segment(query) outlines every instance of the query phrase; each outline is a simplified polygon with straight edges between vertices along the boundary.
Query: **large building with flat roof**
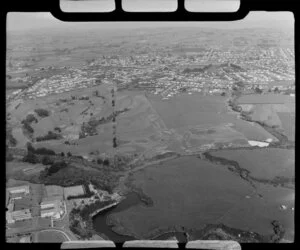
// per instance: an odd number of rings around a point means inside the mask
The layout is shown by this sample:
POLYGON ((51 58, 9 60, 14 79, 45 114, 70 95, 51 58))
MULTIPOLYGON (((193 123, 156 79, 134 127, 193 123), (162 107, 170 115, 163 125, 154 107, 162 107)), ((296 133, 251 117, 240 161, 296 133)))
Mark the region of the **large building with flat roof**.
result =
POLYGON ((29 189, 29 185, 25 185, 23 186, 19 186, 15 187, 7 188, 8 193, 11 195, 15 194, 16 195, 20 195, 29 194, 30 190, 29 189))
POLYGON ((22 209, 24 210, 12 211, 7 211, 6 214, 6 219, 9 224, 13 223, 17 221, 21 221, 31 219, 32 217, 31 213, 29 209, 22 209))
POLYGON ((61 196, 54 196, 52 197, 47 197, 44 199, 43 200, 40 205, 41 211, 41 217, 52 217, 56 219, 60 219, 64 212, 64 208, 63 197, 61 196))

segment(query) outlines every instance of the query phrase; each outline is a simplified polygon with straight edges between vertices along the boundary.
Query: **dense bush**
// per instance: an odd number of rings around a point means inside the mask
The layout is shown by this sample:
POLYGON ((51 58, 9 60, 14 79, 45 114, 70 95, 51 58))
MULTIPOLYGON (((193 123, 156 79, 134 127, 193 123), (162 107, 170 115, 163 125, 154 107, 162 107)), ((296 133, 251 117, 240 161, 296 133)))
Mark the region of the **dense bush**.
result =
POLYGON ((109 166, 110 163, 108 159, 105 159, 103 162, 104 167, 105 166, 109 166))
POLYGON ((67 167, 69 165, 66 162, 62 161, 60 162, 56 162, 54 163, 48 168, 47 173, 49 175, 51 175, 57 172, 62 169, 67 167))
POLYGON ((43 148, 38 148, 34 150, 35 155, 36 154, 43 155, 56 155, 55 151, 53 151, 53 150, 42 147, 43 148))
POLYGON ((33 122, 37 123, 38 121, 36 117, 32 114, 28 114, 25 119, 26 120, 24 120, 20 123, 25 124, 31 124, 33 122))
POLYGON ((39 108, 41 109, 36 109, 34 110, 37 115, 41 117, 45 117, 49 116, 49 111, 45 109, 39 108))
POLYGON ((103 164, 103 160, 100 158, 97 159, 97 164, 102 165, 103 164))
POLYGON ((60 133, 61 133, 61 128, 59 127, 55 127, 54 130, 60 133))
POLYGON ((25 122, 24 124, 23 122, 23 129, 32 134, 34 133, 34 129, 31 127, 29 123, 25 122))
POLYGON ((49 133, 44 136, 40 136, 36 138, 36 142, 37 141, 40 142, 38 141, 54 140, 62 139, 62 135, 55 133, 51 131, 49 131, 47 132, 49 133))
POLYGON ((52 159, 50 157, 46 156, 45 155, 42 159, 42 164, 45 165, 50 165, 54 163, 52 159))
POLYGON ((28 152, 26 156, 24 156, 23 161, 26 162, 34 164, 39 163, 39 160, 36 155, 31 152, 28 152))
POLYGON ((57 185, 66 187, 67 186, 79 185, 92 183, 96 189, 106 190, 107 192, 112 193, 114 187, 116 186, 118 179, 116 176, 104 171, 103 172, 97 171, 99 172, 85 170, 73 167, 71 165, 67 167, 61 168, 56 172, 48 176, 48 172, 40 172, 40 182, 46 185, 57 185))
POLYGON ((34 153, 35 151, 35 150, 31 143, 29 141, 26 145, 27 147, 27 151, 30 152, 34 153))

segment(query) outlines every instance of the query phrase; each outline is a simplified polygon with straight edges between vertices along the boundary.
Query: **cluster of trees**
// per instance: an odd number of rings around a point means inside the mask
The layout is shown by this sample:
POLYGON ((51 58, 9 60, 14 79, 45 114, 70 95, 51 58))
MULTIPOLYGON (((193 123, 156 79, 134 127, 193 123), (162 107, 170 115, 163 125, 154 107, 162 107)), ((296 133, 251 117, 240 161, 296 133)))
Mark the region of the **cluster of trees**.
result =
POLYGON ((52 165, 48 168, 47 169, 47 175, 51 175, 58 172, 59 171, 64 168, 68 167, 68 164, 64 161, 61 161, 57 162, 52 163, 52 165))
POLYGON ((40 136, 36 137, 36 141, 37 141, 40 142, 38 141, 54 140, 58 140, 63 138, 62 135, 51 131, 48 131, 48 134, 44 135, 45 136, 40 136))
POLYGON ((10 129, 6 129, 6 141, 7 145, 14 147, 17 145, 17 140, 13 137, 12 132, 12 130, 10 129))
POLYGON ((242 108, 233 101, 231 100, 229 100, 229 105, 232 109, 233 110, 237 112, 241 112, 242 110, 242 108))
POLYGON ((264 91, 257 87, 254 89, 255 93, 260 94, 264 91))
POLYGON ((78 99, 80 100, 89 100, 89 97, 87 96, 83 96, 78 99))
POLYGON ((96 127, 100 125, 105 124, 112 121, 115 121, 115 118, 120 114, 126 112, 130 110, 129 108, 124 108, 126 109, 116 111, 111 114, 107 117, 106 118, 102 117, 102 118, 98 120, 94 119, 94 118, 89 120, 87 123, 83 123, 81 127, 81 131, 79 135, 79 139, 84 138, 87 136, 92 136, 97 135, 97 132, 96 127))
POLYGON ((38 157, 33 153, 32 152, 28 152, 27 155, 26 154, 23 158, 23 162, 27 162, 33 164, 39 163, 40 162, 38 157))
POLYGON ((26 123, 31 124, 33 122, 37 123, 38 121, 36 117, 32 114, 28 114, 24 120, 23 119, 21 123, 23 124, 26 123))
POLYGON ((105 159, 103 160, 102 158, 98 158, 97 160, 97 164, 107 166, 111 165, 110 164, 110 163, 109 159, 105 159))
POLYGON ((34 110, 36 114, 40 117, 45 118, 43 117, 48 117, 49 115, 49 111, 45 109, 39 108, 40 109, 36 109, 34 110))
POLYGON ((51 185, 68 186, 88 184, 91 183, 98 189, 104 190, 112 194, 114 188, 117 184, 118 178, 114 175, 107 171, 91 171, 84 169, 77 168, 71 165, 66 165, 59 163, 58 165, 56 164, 50 171, 49 173, 47 169, 40 172, 39 179, 39 183, 43 183, 46 185, 51 185))
POLYGON ((80 210, 80 209, 75 208, 73 209, 72 209, 69 215, 69 219, 70 223, 69 227, 72 232, 76 235, 77 235, 82 239, 90 239, 93 235, 95 233, 93 227, 92 220, 90 217, 84 224, 79 214, 80 210))
POLYGON ((50 149, 44 148, 45 147, 35 149, 30 142, 27 145, 27 156, 26 154, 23 158, 23 161, 26 162, 33 164, 39 163, 41 162, 45 165, 49 165, 50 157, 49 159, 44 159, 45 157, 41 159, 37 155, 46 155, 52 156, 56 155, 54 151, 50 149))
POLYGON ((23 124, 23 129, 29 133, 29 134, 33 134, 34 133, 34 129, 31 127, 31 123, 33 122, 37 123, 38 121, 36 117, 32 114, 31 114, 27 115, 27 116, 24 120, 23 119, 21 123, 23 124))
POLYGON ((27 151, 33 153, 33 154, 46 155, 56 155, 55 151, 43 147, 35 149, 32 145, 31 143, 27 143, 27 151))
POLYGON ((61 128, 60 127, 56 127, 55 126, 54 131, 58 131, 56 132, 61 133, 61 128))
POLYGON ((211 68, 212 66, 212 64, 208 64, 210 65, 207 65, 202 68, 192 68, 194 69, 189 68, 185 68, 183 71, 183 73, 194 73, 198 72, 202 73, 211 68))

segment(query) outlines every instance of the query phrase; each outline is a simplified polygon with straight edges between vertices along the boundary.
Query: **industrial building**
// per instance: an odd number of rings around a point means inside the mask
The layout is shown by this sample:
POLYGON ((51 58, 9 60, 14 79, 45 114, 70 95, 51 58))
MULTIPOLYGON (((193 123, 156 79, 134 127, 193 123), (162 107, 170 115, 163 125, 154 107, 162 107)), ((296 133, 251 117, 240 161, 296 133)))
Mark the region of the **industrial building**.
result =
POLYGON ((61 196, 55 196, 53 197, 49 197, 43 200, 40 205, 41 209, 41 217, 51 217, 57 219, 61 218, 61 217, 64 213, 64 204, 61 196))
POLYGON ((15 187, 7 188, 8 193, 11 195, 24 195, 29 194, 30 190, 29 191, 29 186, 27 185, 25 186, 19 186, 15 187))
POLYGON ((6 219, 8 224, 15 223, 13 222, 27 220, 32 218, 32 217, 31 213, 29 209, 22 209, 24 210, 12 211, 7 211, 6 214, 6 219))

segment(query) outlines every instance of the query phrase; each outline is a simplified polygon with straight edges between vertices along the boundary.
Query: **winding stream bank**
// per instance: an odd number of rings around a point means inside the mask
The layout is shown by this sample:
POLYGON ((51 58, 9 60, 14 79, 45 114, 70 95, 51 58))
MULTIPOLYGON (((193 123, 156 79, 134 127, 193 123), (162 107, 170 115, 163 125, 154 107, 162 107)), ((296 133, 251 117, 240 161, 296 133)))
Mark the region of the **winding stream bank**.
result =
MULTIPOLYGON (((189 239, 229 239, 236 240, 240 242, 278 242, 284 237, 285 229, 283 225, 277 220, 269 220, 270 227, 273 227, 273 233, 263 235, 255 232, 242 230, 227 226, 223 224, 211 224, 207 225, 202 229, 187 229, 188 233, 178 227, 176 230, 169 229, 161 230, 157 230, 155 234, 159 236, 153 237, 153 233, 151 239, 166 239, 175 237, 181 242, 187 241, 187 235, 189 235, 189 239)), ((135 194, 129 193, 129 199, 126 198, 124 204, 120 203, 118 206, 96 216, 97 218, 94 223, 97 231, 106 235, 110 239, 117 242, 138 238, 134 233, 122 225, 122 221, 111 215, 128 210, 137 206, 145 206, 152 207, 153 203, 152 199, 143 193, 143 189, 132 184, 129 177, 134 173, 156 163, 151 162, 142 165, 127 172, 121 179, 118 191, 126 190, 134 191, 135 194), (125 237, 124 233, 130 235, 125 237)), ((249 184, 256 190, 256 184, 267 184, 273 187, 279 186, 293 190, 294 180, 282 178, 272 179, 254 177, 248 169, 241 167, 238 162, 221 157, 211 155, 214 151, 223 150, 223 149, 211 149, 193 154, 202 160, 216 164, 225 166, 231 171, 239 175, 239 177, 249 184)), ((276 137, 278 141, 269 144, 268 148, 294 149, 293 142, 288 141, 287 138, 275 129, 264 126, 256 122, 265 128, 268 132, 276 137)), ((243 149, 252 150, 258 149, 260 147, 246 147, 243 149)), ((233 150, 242 149, 243 147, 227 148, 225 150, 233 150)), ((261 198, 262 194, 256 193, 261 198)), ((184 157, 182 154, 179 158, 184 157)))

